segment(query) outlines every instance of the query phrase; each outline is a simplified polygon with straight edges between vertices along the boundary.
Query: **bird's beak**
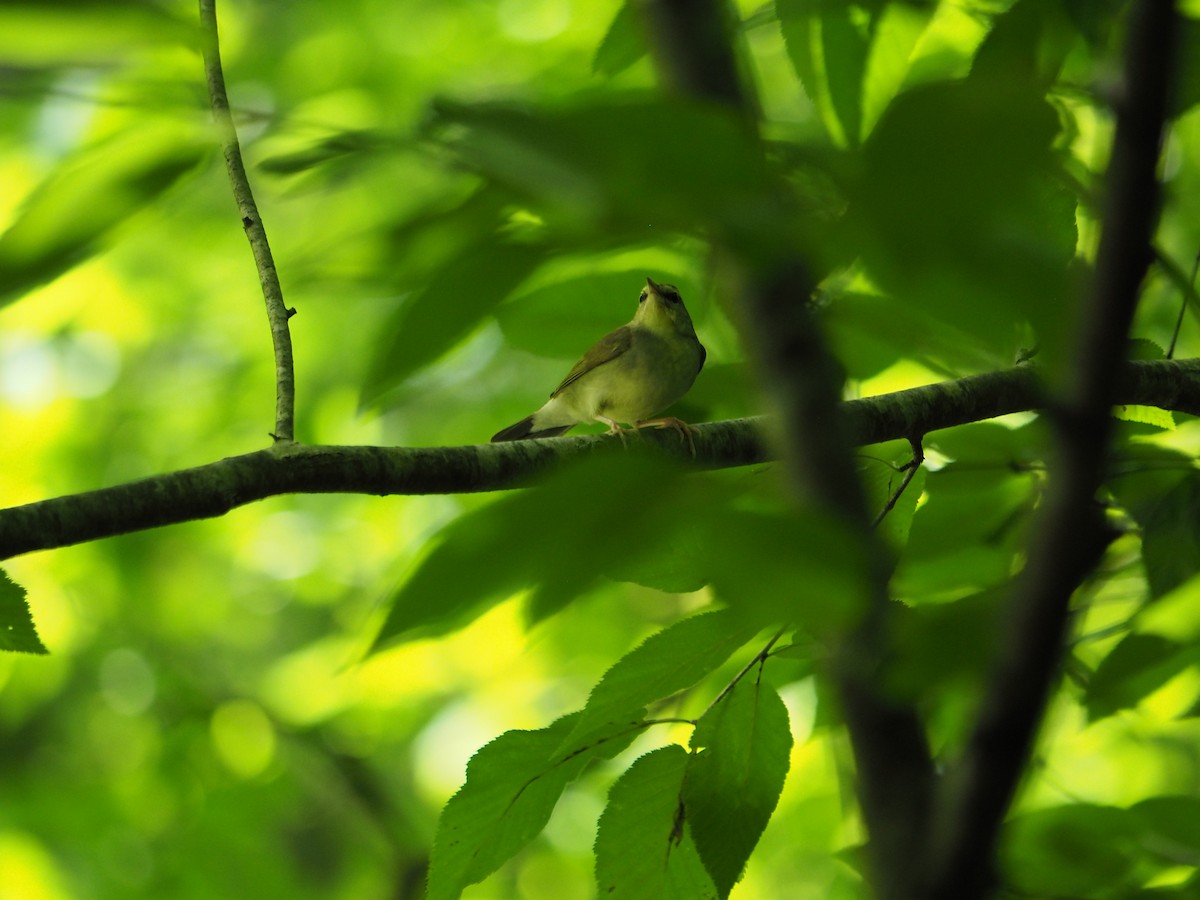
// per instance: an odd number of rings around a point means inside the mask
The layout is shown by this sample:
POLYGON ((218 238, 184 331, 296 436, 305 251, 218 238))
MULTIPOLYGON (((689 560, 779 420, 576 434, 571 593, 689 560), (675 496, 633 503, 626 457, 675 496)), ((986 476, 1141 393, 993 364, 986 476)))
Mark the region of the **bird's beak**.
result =
POLYGON ((656 294, 660 293, 660 285, 655 282, 649 277, 647 277, 646 282, 649 289, 656 294))

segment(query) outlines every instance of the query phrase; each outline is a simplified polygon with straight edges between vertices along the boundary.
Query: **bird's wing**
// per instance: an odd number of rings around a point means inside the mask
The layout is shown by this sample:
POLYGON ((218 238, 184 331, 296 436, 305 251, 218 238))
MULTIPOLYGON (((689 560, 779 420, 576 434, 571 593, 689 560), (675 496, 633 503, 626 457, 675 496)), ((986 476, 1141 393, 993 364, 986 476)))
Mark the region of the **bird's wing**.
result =
POLYGON ((699 364, 697 370, 697 375, 702 370, 705 363, 707 355, 705 347, 697 340, 697 344, 699 348, 699 364))
POLYGON ((551 395, 552 399, 566 388, 588 372, 620 356, 628 350, 632 341, 632 329, 627 325, 615 330, 602 338, 585 353, 551 395))

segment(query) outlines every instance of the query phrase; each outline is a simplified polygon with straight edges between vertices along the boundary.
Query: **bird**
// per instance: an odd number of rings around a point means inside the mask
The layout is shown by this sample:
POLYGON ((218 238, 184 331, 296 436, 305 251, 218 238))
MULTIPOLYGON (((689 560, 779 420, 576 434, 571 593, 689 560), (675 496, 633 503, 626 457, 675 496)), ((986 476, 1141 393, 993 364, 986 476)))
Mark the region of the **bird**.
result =
POLYGON ((608 425, 610 433, 625 435, 620 423, 630 424, 634 430, 647 426, 675 428, 694 449, 690 426, 676 418, 652 418, 685 395, 704 365, 706 355, 678 289, 674 285, 658 283, 648 276, 632 320, 603 337, 585 353, 551 394, 549 400, 535 412, 492 436, 492 442, 545 438, 561 435, 576 425, 597 420, 608 425))

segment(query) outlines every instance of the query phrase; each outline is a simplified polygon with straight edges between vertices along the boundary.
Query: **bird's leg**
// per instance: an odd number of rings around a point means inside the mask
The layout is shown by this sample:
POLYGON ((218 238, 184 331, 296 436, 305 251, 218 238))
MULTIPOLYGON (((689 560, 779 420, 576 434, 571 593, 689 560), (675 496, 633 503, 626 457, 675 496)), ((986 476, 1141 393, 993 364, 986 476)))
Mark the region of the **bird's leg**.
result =
POLYGON ((677 417, 664 417, 656 419, 646 420, 635 423, 635 428, 640 428, 644 426, 650 426, 658 428, 668 427, 674 429, 687 444, 693 457, 697 457, 694 442, 694 429, 687 423, 677 417))
POLYGON ((625 444, 626 436, 626 430, 617 421, 598 413, 593 416, 594 420, 605 423, 608 426, 610 435, 615 434, 619 436, 623 445, 625 444))

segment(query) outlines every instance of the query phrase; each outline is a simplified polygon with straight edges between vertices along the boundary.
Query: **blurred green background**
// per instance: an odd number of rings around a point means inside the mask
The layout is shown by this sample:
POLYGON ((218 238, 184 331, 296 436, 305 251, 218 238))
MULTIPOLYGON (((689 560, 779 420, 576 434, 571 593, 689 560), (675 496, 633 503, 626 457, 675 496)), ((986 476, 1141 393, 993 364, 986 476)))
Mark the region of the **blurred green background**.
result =
MULTIPOLYGON (((505 729, 538 727, 580 706, 603 671, 644 636, 713 600, 709 589, 678 595, 609 582, 529 630, 513 597, 446 638, 410 642, 362 661, 392 594, 420 564, 439 528, 494 498, 297 496, 270 499, 224 517, 13 559, 4 568, 25 590, 50 657, 0 656, 0 898, 419 897, 437 812, 461 783, 469 755, 505 729)), ((705 159, 724 131, 687 113, 660 131, 607 128, 641 120, 615 101, 642 102, 657 81, 634 33, 613 25, 622 5, 574 0, 224 1, 218 7, 227 81, 255 190, 293 318, 300 442, 429 446, 476 443, 536 407, 588 343, 629 318, 645 274, 681 286, 710 362, 679 412, 695 422, 757 412, 731 311, 713 289, 699 199, 653 190, 673 167, 698 178, 741 157, 705 159), (523 124, 526 109, 548 110, 551 141, 523 124), (648 168, 613 174, 624 149, 648 168), (593 139, 594 161, 570 137, 593 139)), ((0 418, 0 504, 14 505, 191 466, 266 446, 274 415, 274 365, 256 277, 211 128, 191 2, 5 2, 0 14, 0 225, 0 418)), ((1068 294, 1066 262, 1094 255, 1096 224, 1088 198, 1103 167, 1112 122, 1092 91, 1111 57, 1122 4, 1048 3, 1024 25, 1005 2, 801 4, 741 2, 738 41, 788 182, 822 232, 828 328, 862 396, 1010 364, 1039 335, 1053 362, 1071 310, 1038 294, 1068 294), (1035 86, 1017 98, 963 80, 991 65, 1035 86), (1058 178, 1044 197, 1031 170, 1058 178)), ((1069 686, 1052 707, 1047 739, 1006 851, 1037 890, 1101 897, 1110 885, 1187 884, 1200 866, 1200 841, 1187 823, 1200 782, 1200 672, 1191 659, 1128 648, 1101 691, 1069 686), (1145 861, 1139 841, 1167 830, 1177 865, 1145 861), (1122 842, 1114 851, 1077 838, 1096 827, 1122 842)), ((1013 573, 1037 475, 1010 465, 1035 458, 1038 437, 1022 418, 936 437, 932 472, 896 585, 902 599, 943 609, 915 630, 899 690, 944 692, 929 701, 936 741, 954 744, 972 697, 971 639, 986 640, 988 593, 1013 573)), ((808 665, 780 662, 775 674, 797 738, 781 803, 735 899, 861 897, 848 742, 808 665)), ((542 838, 466 897, 568 900, 593 896, 591 842, 608 785, 637 755, 687 732, 663 727, 568 789, 542 838)), ((1098 671, 1149 597, 1138 535, 1117 543, 1081 617, 1080 672, 1098 671)), ((1169 192, 1158 247, 1185 271, 1200 239, 1200 123, 1185 89, 1164 160, 1169 192)), ((1164 266, 1150 278, 1136 333, 1165 347, 1178 306, 1177 286, 1164 266)), ((1130 423, 1122 446, 1167 453, 1184 474, 1200 430, 1130 423)), ((1189 569, 1176 613, 1150 631, 1183 645, 1193 601, 1189 569)), ((757 172, 739 172, 712 190, 722 198, 760 189, 757 172)), ((1195 521, 1190 505, 1163 539, 1172 547, 1195 521)), ((1177 356, 1200 350, 1191 319, 1177 356)), ((1158 481, 1127 501, 1165 494, 1158 481)))

